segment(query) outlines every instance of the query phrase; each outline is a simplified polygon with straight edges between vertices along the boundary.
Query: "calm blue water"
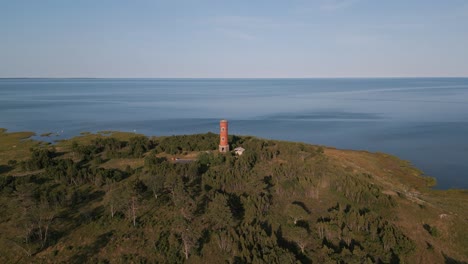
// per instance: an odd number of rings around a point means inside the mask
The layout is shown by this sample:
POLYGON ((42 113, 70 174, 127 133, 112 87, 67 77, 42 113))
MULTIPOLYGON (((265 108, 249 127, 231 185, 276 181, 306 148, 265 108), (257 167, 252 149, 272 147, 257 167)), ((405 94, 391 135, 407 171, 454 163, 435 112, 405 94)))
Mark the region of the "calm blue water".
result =
POLYGON ((211 131, 218 132, 218 119, 227 118, 230 122, 230 133, 327 145, 340 148, 387 152, 409 160, 427 174, 438 178, 438 188, 468 188, 468 78, 411 78, 407 79, 0 79, 0 126, 12 131, 57 132, 62 134, 52 139, 68 138, 84 131, 116 130, 133 131, 150 135, 188 134, 211 131))

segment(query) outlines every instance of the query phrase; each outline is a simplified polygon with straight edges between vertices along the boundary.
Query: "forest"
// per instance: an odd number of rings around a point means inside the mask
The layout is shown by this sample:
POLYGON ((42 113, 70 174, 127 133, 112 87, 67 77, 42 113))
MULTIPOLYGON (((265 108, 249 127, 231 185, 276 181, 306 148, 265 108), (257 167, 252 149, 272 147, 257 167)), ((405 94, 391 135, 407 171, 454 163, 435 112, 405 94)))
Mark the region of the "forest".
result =
POLYGON ((386 154, 346 150, 308 144, 264 139, 248 136, 230 136, 231 150, 240 145, 247 150, 241 155, 217 153, 218 135, 212 133, 163 137, 148 137, 132 133, 114 132, 90 133, 51 144, 30 138, 31 134, 0 130, 0 262, 5 263, 294 263, 466 263, 468 259, 468 192, 464 190, 433 190, 434 179, 425 176, 408 162, 386 154), (176 162, 179 157, 191 162, 176 162))

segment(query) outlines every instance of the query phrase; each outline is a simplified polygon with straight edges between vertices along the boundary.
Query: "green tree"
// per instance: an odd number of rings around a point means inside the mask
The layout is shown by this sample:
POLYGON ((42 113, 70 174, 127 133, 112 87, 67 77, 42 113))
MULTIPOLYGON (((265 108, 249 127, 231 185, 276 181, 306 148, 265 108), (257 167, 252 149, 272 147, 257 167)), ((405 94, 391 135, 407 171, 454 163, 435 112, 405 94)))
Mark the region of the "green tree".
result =
POLYGON ((129 146, 129 153, 131 156, 140 158, 144 156, 142 155, 147 152, 150 148, 151 147, 151 143, 149 139, 147 137, 143 136, 136 136, 129 139, 128 148, 129 146))
POLYGON ((227 197, 223 194, 217 193, 209 204, 208 209, 208 219, 210 220, 212 229, 215 230, 225 230, 232 226, 233 226, 234 222, 230 208, 228 205, 228 201, 227 197))

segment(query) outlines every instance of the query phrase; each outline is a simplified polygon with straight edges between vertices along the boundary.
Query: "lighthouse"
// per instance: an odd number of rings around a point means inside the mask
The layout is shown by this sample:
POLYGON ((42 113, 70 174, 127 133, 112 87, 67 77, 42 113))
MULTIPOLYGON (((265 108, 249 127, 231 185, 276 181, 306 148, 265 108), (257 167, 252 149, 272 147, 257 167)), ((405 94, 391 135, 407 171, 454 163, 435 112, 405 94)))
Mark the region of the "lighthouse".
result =
POLYGON ((226 120, 221 120, 220 123, 220 135, 219 152, 224 153, 229 151, 228 132, 228 121, 226 120))

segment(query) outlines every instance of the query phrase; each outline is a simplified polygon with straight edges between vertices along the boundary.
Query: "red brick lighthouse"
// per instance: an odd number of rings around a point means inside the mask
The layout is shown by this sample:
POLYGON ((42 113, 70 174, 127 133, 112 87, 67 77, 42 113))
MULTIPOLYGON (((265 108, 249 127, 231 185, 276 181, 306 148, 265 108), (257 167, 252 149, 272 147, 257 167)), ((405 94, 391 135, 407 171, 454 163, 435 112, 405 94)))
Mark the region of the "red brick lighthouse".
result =
POLYGON ((220 137, 219 152, 220 152, 224 153, 229 151, 228 134, 228 121, 226 120, 221 120, 220 123, 220 137))

